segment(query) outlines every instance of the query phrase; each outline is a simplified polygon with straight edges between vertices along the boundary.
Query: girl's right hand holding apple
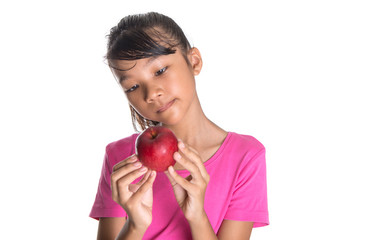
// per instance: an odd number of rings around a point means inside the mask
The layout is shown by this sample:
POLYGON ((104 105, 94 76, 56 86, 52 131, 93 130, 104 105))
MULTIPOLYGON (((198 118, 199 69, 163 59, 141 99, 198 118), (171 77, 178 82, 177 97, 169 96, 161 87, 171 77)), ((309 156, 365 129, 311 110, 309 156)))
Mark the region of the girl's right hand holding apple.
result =
POLYGON ((136 155, 132 155, 132 156, 120 162, 113 167, 113 172, 111 175, 111 179, 112 199, 124 208, 128 216, 126 223, 127 227, 129 226, 134 230, 142 232, 145 232, 151 223, 152 219, 152 209, 153 201, 152 186, 156 176, 156 172, 148 169, 139 162, 136 155), (143 175, 142 179, 138 183, 132 184, 134 180, 142 176, 143 175))

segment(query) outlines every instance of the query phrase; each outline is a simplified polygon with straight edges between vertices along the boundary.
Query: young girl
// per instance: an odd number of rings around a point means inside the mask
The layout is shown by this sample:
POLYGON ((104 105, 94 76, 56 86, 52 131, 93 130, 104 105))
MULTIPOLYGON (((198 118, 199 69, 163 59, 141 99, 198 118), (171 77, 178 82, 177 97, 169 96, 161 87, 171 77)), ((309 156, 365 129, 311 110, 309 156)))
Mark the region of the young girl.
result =
POLYGON ((110 143, 107 147, 97 194, 90 216, 99 220, 98 239, 245 239, 249 239, 252 228, 268 225, 265 153, 265 147, 253 137, 223 130, 207 118, 202 110, 196 91, 195 76, 200 73, 202 66, 202 58, 197 48, 191 47, 183 32, 172 19, 157 13, 126 16, 110 32, 108 44, 107 57, 110 68, 118 82, 122 87, 129 102, 134 126, 139 125, 142 130, 150 126, 161 125, 172 130, 179 140, 179 151, 174 154, 176 165, 163 172, 154 172, 141 165, 135 153, 135 141, 138 134, 110 143))

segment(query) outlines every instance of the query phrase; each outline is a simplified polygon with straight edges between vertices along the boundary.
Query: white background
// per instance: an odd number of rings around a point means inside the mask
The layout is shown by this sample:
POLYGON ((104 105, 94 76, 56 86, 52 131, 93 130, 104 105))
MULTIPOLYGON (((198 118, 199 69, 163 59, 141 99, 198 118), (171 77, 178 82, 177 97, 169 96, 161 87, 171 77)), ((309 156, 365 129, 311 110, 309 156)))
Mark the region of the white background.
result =
POLYGON ((372 204, 373 118, 372 114, 373 46, 373 10, 371 1, 337 1, 327 0, 305 1, 190 1, 9 1, 0 5, 0 75, 0 105, 1 193, 0 216, 2 220, 1 239, 95 239, 97 221, 88 217, 95 196, 106 144, 129 135, 133 132, 126 99, 104 62, 106 37, 110 30, 124 15, 152 11, 158 11, 172 17, 184 30, 194 46, 200 49, 204 62, 203 71, 197 79, 200 98, 206 115, 226 130, 253 135, 266 146, 270 223, 268 227, 254 229, 251 239, 373 239, 371 228, 373 211, 372 204))

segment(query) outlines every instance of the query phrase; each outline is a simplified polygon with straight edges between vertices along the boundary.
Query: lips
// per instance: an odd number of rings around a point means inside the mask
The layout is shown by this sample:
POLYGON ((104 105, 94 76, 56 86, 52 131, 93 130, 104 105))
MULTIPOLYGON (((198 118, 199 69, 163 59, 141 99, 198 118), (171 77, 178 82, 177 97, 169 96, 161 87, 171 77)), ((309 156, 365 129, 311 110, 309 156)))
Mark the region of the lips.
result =
POLYGON ((157 110, 157 113, 161 113, 165 111, 171 107, 175 101, 177 99, 175 99, 171 101, 161 107, 157 110))

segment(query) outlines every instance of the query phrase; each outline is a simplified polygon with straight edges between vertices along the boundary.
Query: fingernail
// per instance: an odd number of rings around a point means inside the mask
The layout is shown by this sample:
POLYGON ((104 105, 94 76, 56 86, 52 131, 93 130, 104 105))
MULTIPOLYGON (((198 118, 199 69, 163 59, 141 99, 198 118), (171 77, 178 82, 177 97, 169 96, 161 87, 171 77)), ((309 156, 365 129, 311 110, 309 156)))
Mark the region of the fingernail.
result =
POLYGON ((147 168, 143 166, 143 168, 142 166, 139 170, 140 172, 144 172, 147 171, 147 168))
POLYGON ((185 147, 184 143, 180 141, 179 144, 179 148, 184 149, 182 148, 186 148, 185 147))
POLYGON ((137 160, 137 159, 136 155, 132 155, 129 160, 133 162, 137 160))
POLYGON ((181 159, 181 155, 177 152, 175 152, 174 156, 175 160, 180 160, 181 159))
POLYGON ((139 162, 135 162, 133 165, 136 167, 139 167, 143 165, 139 162))

